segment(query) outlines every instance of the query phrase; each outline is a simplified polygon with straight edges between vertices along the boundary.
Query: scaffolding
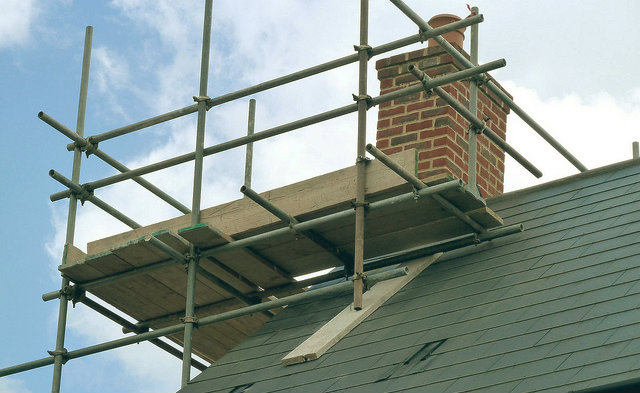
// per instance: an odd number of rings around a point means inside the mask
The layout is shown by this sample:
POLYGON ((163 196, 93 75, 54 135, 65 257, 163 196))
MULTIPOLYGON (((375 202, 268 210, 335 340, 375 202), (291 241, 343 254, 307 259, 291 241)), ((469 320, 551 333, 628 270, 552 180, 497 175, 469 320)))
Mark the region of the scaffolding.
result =
POLYGON ((474 214, 472 210, 485 205, 475 186, 477 135, 484 134, 537 178, 543 175, 535 166, 491 130, 477 115, 478 84, 483 84, 581 172, 587 169, 484 74, 506 65, 503 59, 478 65, 478 25, 484 19, 475 6, 468 18, 434 29, 400 0, 390 1, 420 28, 418 34, 375 47, 368 43, 368 0, 361 0, 359 44, 353 46, 356 53, 215 98, 207 94, 212 13, 212 0, 206 0, 205 5, 199 91, 194 104, 122 127, 84 138, 84 128, 93 28, 86 29, 77 122, 74 131, 41 111, 37 117, 73 141, 66 148, 74 153, 71 179, 53 170, 48 174, 68 189, 51 195, 51 201, 70 199, 64 253, 61 266, 62 278, 60 290, 43 294, 44 301, 60 299, 56 346, 47 357, 0 370, 2 376, 53 364, 52 392, 59 392, 63 365, 69 360, 146 340, 182 359, 182 386, 191 379, 191 366, 203 370, 206 365, 192 358, 194 329, 248 315, 261 315, 263 323, 279 307, 347 291, 353 291, 354 313, 361 308, 363 291, 378 281, 393 278, 406 273, 401 267, 374 273, 368 272, 422 256, 475 244, 522 231, 522 225, 502 226, 501 218, 486 214, 474 214), (282 209, 251 189, 252 143, 351 113, 357 113, 357 149, 352 207, 302 219, 282 209), (470 123, 469 151, 469 185, 455 180, 429 187, 394 158, 366 143, 366 112, 374 106, 422 91, 433 92, 443 99, 470 123), (133 229, 142 226, 93 194, 97 189, 132 179, 189 218, 189 224, 175 233, 166 229, 141 238, 114 251, 120 256, 133 247, 141 247, 157 257, 138 266, 108 274, 81 276, 83 265, 73 263, 80 256, 83 262, 111 257, 105 254, 85 256, 74 245, 77 201, 88 201, 133 229), (354 103, 255 133, 255 100, 249 100, 248 135, 208 147, 204 146, 206 115, 213 107, 352 63, 358 63, 358 93, 353 95, 354 103), (245 178, 241 191, 250 203, 255 203, 280 220, 283 225, 236 239, 201 220, 201 200, 204 157, 246 145, 245 178), (132 278, 181 266, 186 267, 185 300, 181 323, 150 329, 151 323, 132 322, 89 298, 87 294, 132 278), (197 113, 196 147, 193 152, 130 170, 99 148, 99 143, 187 115, 197 113), (432 38, 466 69, 432 79, 415 65, 409 69, 419 83, 376 97, 367 93, 367 68, 371 57, 432 38), (434 242, 391 252, 383 248, 376 256, 365 259, 365 226, 384 222, 387 212, 405 205, 422 210, 409 225, 418 225, 440 209, 458 223, 456 235, 434 242), (302 238, 318 247, 338 264, 333 271, 311 279, 295 281, 291 273, 255 250, 258 245, 292 237, 302 238), (124 333, 134 333, 116 340, 70 351, 64 348, 68 302, 80 302, 121 325, 124 333), (216 274, 204 267, 204 260, 233 252, 266 267, 278 278, 269 286, 260 286, 232 271, 237 281, 246 284, 241 290, 222 274, 216 274), (192 205, 190 209, 140 176, 190 161, 194 162, 192 205), (195 301, 197 280, 207 280, 236 301, 234 309, 198 318, 195 311, 205 309, 195 301), (396 193, 375 198, 365 192, 366 174, 374 170, 367 152, 383 167, 402 180, 407 187, 395 189, 396 193), (82 154, 98 157, 121 173, 80 184, 82 154), (440 36, 444 33, 471 26, 470 60, 440 36), (460 80, 470 80, 471 97, 468 108, 445 92, 441 86, 460 80), (329 225, 346 226, 352 233, 350 251, 336 244, 327 234, 329 225), (159 338, 181 333, 183 351, 178 350, 159 338), (347 277, 346 282, 311 291, 303 291, 307 286, 347 277))

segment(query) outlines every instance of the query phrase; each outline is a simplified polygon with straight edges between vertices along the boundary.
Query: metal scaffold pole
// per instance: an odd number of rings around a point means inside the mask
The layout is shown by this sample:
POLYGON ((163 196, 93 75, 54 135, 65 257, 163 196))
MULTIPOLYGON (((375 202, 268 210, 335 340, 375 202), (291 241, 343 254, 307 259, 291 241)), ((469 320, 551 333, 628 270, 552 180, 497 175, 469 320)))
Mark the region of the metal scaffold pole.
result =
MULTIPOLYGON (((66 360, 66 349, 64 348, 68 302, 68 298, 65 291, 69 284, 69 280, 65 277, 62 278, 55 351, 48 352, 54 357, 54 367, 52 383, 52 392, 56 393, 60 392, 61 379, 62 373, 62 366, 66 360)), ((87 25, 85 36, 83 59, 76 129, 77 134, 82 137, 84 133, 84 127, 89 76, 91 53, 93 27, 87 25)), ((77 206, 77 199, 74 193, 70 195, 65 247, 73 244, 74 240, 77 206)), ((82 152, 78 146, 74 151, 72 174, 72 181, 79 183, 82 152)), ((67 263, 63 255, 62 264, 67 263)))
POLYGON ((359 53, 359 82, 357 102, 358 104, 358 119, 357 154, 356 169, 357 173, 355 211, 356 212, 355 223, 354 266, 354 309, 359 311, 362 307, 363 281, 364 241, 365 209, 366 202, 365 199, 365 189, 366 155, 365 151, 366 141, 366 118, 369 102, 369 97, 367 95, 367 70, 369 54, 368 37, 368 0, 361 0, 360 13, 360 43, 357 49, 359 53))
MULTIPOLYGON (((191 224, 196 225, 200 220, 204 149, 204 141, 208 98, 207 93, 212 15, 212 0, 207 0, 205 4, 202 51, 200 77, 199 96, 195 98, 198 106, 198 113, 195 158, 191 224)), ((196 274, 197 276, 199 258, 196 247, 191 244, 187 273, 188 277, 184 323, 184 337, 182 371, 182 386, 186 385, 190 378, 193 331, 197 324, 197 320, 194 312, 195 306, 196 274)))
MULTIPOLYGON (((249 142, 246 146, 245 169, 244 184, 247 188, 251 188, 252 169, 253 159, 253 143, 249 142)), ((250 99, 249 103, 248 120, 247 132, 247 136, 254 135, 255 123, 256 99, 250 99)))
MULTIPOLYGON (((470 191, 477 195, 478 192, 476 172, 477 156, 477 134, 482 131, 476 129, 470 125, 468 130, 469 136, 468 153, 469 157, 468 162, 468 184, 470 187, 470 191)), ((478 66, 478 25, 476 24, 471 26, 471 35, 470 54, 471 62, 474 66, 478 66)), ((478 100, 478 83, 475 78, 471 78, 470 83, 470 88, 469 111, 475 116, 477 116, 478 100)), ((473 15, 478 15, 478 7, 472 7, 471 11, 473 15)))

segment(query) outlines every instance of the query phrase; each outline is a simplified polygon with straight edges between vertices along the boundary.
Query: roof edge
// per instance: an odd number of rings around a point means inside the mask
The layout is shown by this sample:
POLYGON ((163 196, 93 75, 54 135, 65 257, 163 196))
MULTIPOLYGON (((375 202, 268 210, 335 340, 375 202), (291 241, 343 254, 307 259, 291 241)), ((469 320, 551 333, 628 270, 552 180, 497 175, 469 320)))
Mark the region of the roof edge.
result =
POLYGON ((638 165, 640 166, 640 159, 636 158, 626 160, 588 170, 587 171, 561 178, 552 180, 548 182, 512 191, 493 197, 487 198, 487 202, 497 202, 521 196, 523 194, 554 187, 568 182, 572 182, 598 175, 608 172, 638 165))

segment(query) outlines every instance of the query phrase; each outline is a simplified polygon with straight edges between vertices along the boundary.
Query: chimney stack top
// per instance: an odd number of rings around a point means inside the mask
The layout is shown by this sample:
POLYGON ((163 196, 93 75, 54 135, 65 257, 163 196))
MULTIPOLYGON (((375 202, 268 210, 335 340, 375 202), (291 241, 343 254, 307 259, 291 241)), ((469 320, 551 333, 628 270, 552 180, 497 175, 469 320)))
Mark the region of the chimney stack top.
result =
MULTIPOLYGON (((433 28, 435 28, 451 23, 461 20, 461 17, 451 14, 439 14, 432 17, 427 23, 433 28)), ((464 35, 465 27, 460 29, 456 30, 443 34, 442 37, 450 43, 456 45, 460 48, 463 48, 464 35)), ((438 45, 435 40, 432 38, 428 40, 428 47, 434 47, 438 45)))

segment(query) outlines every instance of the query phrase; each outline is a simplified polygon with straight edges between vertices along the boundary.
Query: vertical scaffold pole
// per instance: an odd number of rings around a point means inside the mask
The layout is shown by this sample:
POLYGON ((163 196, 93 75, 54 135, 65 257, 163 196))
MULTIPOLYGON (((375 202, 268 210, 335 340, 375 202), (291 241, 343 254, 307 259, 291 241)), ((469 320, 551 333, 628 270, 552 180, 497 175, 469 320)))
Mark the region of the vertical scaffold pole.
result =
MULTIPOLYGON (((469 132, 469 136, 468 153, 469 157, 468 164, 468 184, 472 193, 477 195, 478 192, 476 171, 477 161, 477 133, 482 131, 470 125, 468 132, 469 132)), ((478 65, 478 24, 474 24, 471 28, 470 58, 473 65, 478 65)), ((470 84, 470 92, 469 109, 471 113, 477 116, 478 86, 477 80, 471 77, 470 84)), ((473 7, 471 10, 473 15, 477 15, 479 11, 478 7, 473 7)))
POLYGON ((368 37, 368 0, 361 0, 360 15, 360 43, 358 48, 359 54, 359 76, 358 101, 358 125, 356 170, 357 170, 356 190, 355 213, 355 238, 354 261, 354 309, 359 311, 362 307, 363 277, 364 243, 365 208, 366 203, 365 198, 366 142, 366 118, 368 106, 367 87, 367 70, 369 54, 368 37))
MULTIPOLYGON (((246 146, 245 173, 244 184, 247 188, 251 188, 252 169, 253 155, 253 142, 249 142, 246 146)), ((256 99, 250 99, 249 104, 247 136, 254 135, 255 123, 256 99)))
MULTIPOLYGON (((197 97, 198 107, 197 132, 196 139, 192 209, 191 224, 196 225, 200 220, 202 181, 203 173, 204 141, 207 106, 207 92, 210 46, 212 14, 212 0, 206 0, 205 5, 202 50, 199 93, 199 97, 197 97)), ((199 258, 196 251, 195 246, 191 245, 187 276, 187 290, 184 323, 184 337, 182 371, 182 386, 185 386, 190 379, 193 331, 197 321, 195 314, 195 292, 196 280, 199 258)))
MULTIPOLYGON (((55 350, 49 353, 54 356, 54 368, 52 382, 52 393, 59 393, 60 389, 62 372, 62 366, 65 361, 65 355, 67 351, 64 347, 68 306, 68 298, 65 290, 69 285, 69 280, 64 277, 62 278, 57 330, 56 345, 55 350)), ((82 68, 76 130, 77 134, 82 137, 84 133, 84 127, 88 86, 91 55, 93 26, 86 26, 82 68)), ((62 264, 66 263, 66 248, 73 244, 74 240, 77 206, 77 199, 74 193, 71 193, 69 200, 68 218, 65 245, 65 252, 62 259, 62 264)), ((74 154, 72 172, 72 182, 79 183, 80 172, 82 153, 79 147, 75 147, 74 154)))

